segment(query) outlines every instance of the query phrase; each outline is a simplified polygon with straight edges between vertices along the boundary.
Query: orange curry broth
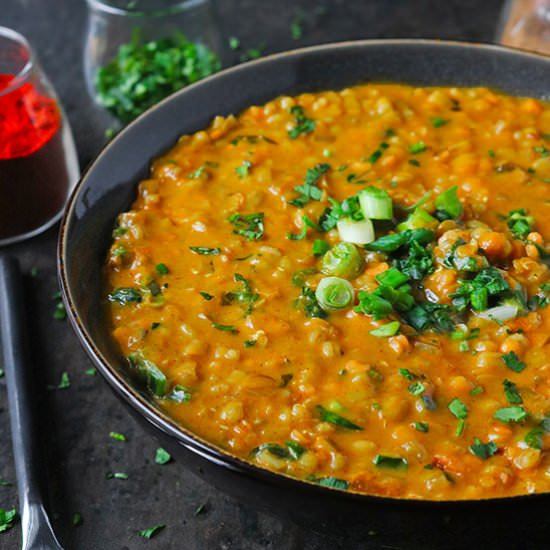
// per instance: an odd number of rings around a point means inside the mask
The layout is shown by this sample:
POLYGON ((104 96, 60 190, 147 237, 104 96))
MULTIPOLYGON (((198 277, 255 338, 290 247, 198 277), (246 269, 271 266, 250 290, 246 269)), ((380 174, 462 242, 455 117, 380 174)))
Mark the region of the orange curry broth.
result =
MULTIPOLYGON (((509 97, 484 88, 428 88, 371 84, 343 90, 278 98, 262 106, 252 106, 238 116, 216 117, 208 129, 181 137, 175 147, 153 163, 150 179, 141 182, 132 210, 120 215, 106 270, 106 294, 119 287, 142 287, 154 279, 160 288, 161 299, 150 297, 128 305, 108 304, 112 333, 124 355, 139 352, 167 375, 169 388, 178 383, 191 391, 191 399, 183 404, 160 398, 160 405, 181 424, 220 447, 267 468, 301 478, 344 480, 340 487, 371 494, 428 499, 474 499, 550 491, 549 438, 542 434, 542 449, 530 448, 523 440, 550 410, 549 349, 550 308, 542 308, 501 324, 469 315, 468 329, 480 328, 479 335, 465 344, 430 330, 416 337, 410 330, 387 339, 368 334, 383 322, 349 308, 322 319, 310 318, 293 305, 301 290, 292 284, 293 273, 319 265, 312 253, 313 239, 325 239, 331 246, 340 241, 336 229, 323 234, 310 228, 304 240, 289 240, 287 232, 300 233, 303 213, 316 220, 328 205, 328 195, 340 201, 371 184, 388 191, 396 205, 411 205, 431 189, 436 194, 456 184, 468 230, 447 220, 437 226, 438 247, 444 248, 445 232, 459 231, 490 259, 492 254, 532 294, 550 277, 535 247, 514 239, 501 215, 523 207, 537 220, 532 238, 542 246, 550 236, 549 163, 543 134, 550 133, 550 106, 536 99, 509 97), (303 209, 289 204, 308 169, 324 161, 332 167, 318 182, 324 198, 310 201, 303 209), (505 378, 516 383, 529 418, 517 424, 495 420, 495 410, 509 406, 502 388, 505 378), (264 212, 266 234, 257 241, 233 233, 229 215, 264 212), (222 304, 222 294, 241 288, 234 275, 241 274, 259 296, 248 315, 242 303, 222 304), (316 124, 315 130, 290 139, 287 132, 296 126, 289 107, 299 104, 316 124), (408 392, 411 382, 398 372, 405 367, 421 379, 438 407, 430 411, 421 398, 408 392), (277 456, 268 450, 250 452, 266 442, 283 446, 291 439, 306 449, 298 459, 277 456), (331 408, 363 429, 354 431, 320 420, 317 405, 331 408), (469 409, 461 434, 456 436, 458 421, 447 406, 456 397, 469 409), (470 451, 474 437, 499 449, 484 461, 470 451), (403 458, 409 467, 393 469, 374 464, 377 454, 403 458), (501 357, 512 350, 527 366, 520 374, 506 367, 501 357), (220 247, 219 255, 198 255, 188 247, 220 247), (367 159, 384 142, 389 145, 372 165, 367 159), (428 149, 415 155, 409 146, 422 140, 428 149), (234 333, 216 329, 212 323, 233 326, 234 333), (155 271, 160 262, 170 270, 166 275, 155 271), (428 424, 428 432, 418 431, 417 422, 428 424), (242 138, 234 141, 237 136, 264 136, 269 139, 242 138), (434 116, 446 122, 434 125, 434 116)), ((425 280, 425 286, 446 304, 460 277, 436 264, 436 271, 425 280)), ((375 289, 374 276, 389 267, 380 254, 367 253, 365 270, 352 283, 355 289, 375 289)), ((317 272, 306 279, 313 289, 323 275, 317 272)))

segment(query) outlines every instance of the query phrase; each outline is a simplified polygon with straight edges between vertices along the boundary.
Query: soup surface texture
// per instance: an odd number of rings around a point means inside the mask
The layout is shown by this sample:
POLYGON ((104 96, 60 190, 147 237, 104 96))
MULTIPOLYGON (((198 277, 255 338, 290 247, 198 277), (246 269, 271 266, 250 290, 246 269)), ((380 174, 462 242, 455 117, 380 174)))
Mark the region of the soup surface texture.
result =
POLYGON ((337 489, 417 499, 474 499, 550 491, 550 307, 550 279, 546 241, 550 236, 550 106, 536 99, 509 97, 487 89, 435 88, 369 84, 344 90, 277 98, 263 106, 252 106, 237 116, 216 117, 208 129, 181 137, 174 148, 153 163, 150 178, 141 182, 132 209, 119 215, 106 267, 105 297, 113 335, 130 365, 170 416, 206 440, 262 467, 337 489))

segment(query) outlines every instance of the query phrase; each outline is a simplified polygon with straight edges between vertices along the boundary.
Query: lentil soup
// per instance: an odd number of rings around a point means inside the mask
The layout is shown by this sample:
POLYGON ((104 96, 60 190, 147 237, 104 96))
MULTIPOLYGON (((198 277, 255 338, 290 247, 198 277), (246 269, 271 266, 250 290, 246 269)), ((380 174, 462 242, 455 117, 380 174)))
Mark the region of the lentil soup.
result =
POLYGON ((214 444, 263 467, 334 488, 386 496, 437 500, 486 498, 550 491, 550 366, 549 361, 550 285, 547 240, 550 236, 550 106, 536 99, 509 97, 484 88, 431 88, 370 84, 342 90, 279 98, 231 117, 216 117, 208 129, 181 138, 173 149, 153 162, 150 178, 140 183, 133 207, 118 218, 106 266, 105 296, 113 335, 133 371, 142 378, 159 403, 177 421, 214 444))

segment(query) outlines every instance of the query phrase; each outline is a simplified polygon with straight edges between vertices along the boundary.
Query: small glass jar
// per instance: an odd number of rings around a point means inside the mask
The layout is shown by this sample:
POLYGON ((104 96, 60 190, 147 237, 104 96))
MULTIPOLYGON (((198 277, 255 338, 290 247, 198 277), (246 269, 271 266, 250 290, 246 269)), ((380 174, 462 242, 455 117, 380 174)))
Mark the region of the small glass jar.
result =
POLYGON ((550 54, 550 0, 507 0, 503 8, 496 36, 497 41, 507 46, 550 54))
POLYGON ((215 14, 211 0, 87 0, 89 13, 84 54, 84 68, 87 87, 92 98, 97 101, 97 96, 95 83, 98 69, 105 66, 114 59, 121 45, 132 42, 138 32, 141 43, 173 36, 177 33, 183 34, 187 40, 201 44, 207 47, 219 56, 223 53, 221 41, 217 28, 215 14))
POLYGON ((76 151, 71 131, 53 89, 41 69, 28 42, 22 35, 8 28, 0 27, 0 245, 5 245, 36 235, 54 224, 60 216, 69 193, 79 176, 79 169, 76 151))

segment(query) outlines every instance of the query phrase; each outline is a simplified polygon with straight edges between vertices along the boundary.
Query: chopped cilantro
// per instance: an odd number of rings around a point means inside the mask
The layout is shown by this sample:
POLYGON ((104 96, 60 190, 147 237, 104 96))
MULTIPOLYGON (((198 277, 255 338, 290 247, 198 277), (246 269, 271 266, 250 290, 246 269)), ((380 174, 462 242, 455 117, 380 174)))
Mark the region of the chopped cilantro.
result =
POLYGON ((164 263, 160 263, 155 266, 156 272, 160 275, 166 275, 169 273, 169 269, 164 263))
POLYGON ((509 404, 515 405, 522 404, 523 400, 516 385, 512 382, 506 379, 503 382, 504 392, 509 404))
POLYGON ((249 240, 260 240, 264 235, 264 213, 262 212, 245 215, 242 215, 238 213, 233 213, 227 220, 234 225, 233 233, 243 236, 249 240))
POLYGON ((301 195, 287 202, 292 205, 301 208, 302 208, 311 200, 321 201, 322 196, 322 191, 317 186, 319 179, 330 169, 330 165, 326 163, 320 163, 311 168, 307 169, 303 183, 293 189, 301 195))
POLYGON ((448 407, 450 411, 457 419, 462 420, 466 419, 468 415, 468 408, 459 398, 455 398, 449 403, 448 407))
POLYGON ((232 334, 237 334, 240 332, 239 331, 235 326, 231 325, 226 325, 215 322, 212 322, 212 327, 216 329, 224 332, 228 332, 232 334))
POLYGON ((295 139, 302 134, 306 134, 310 133, 314 131, 316 127, 316 122, 306 116, 305 112, 303 107, 299 106, 294 106, 290 108, 290 114, 293 116, 295 125, 292 129, 288 131, 288 135, 291 139, 295 139))
POLYGON ((110 432, 109 435, 111 438, 117 441, 121 441, 125 442, 127 440, 124 434, 116 432, 110 432))
POLYGON ((384 468, 398 470, 407 470, 408 466, 407 460, 404 458, 378 454, 373 461, 374 465, 380 468, 384 468))
POLYGON ((214 73, 220 69, 221 65, 215 53, 202 44, 189 41, 180 33, 149 42, 142 42, 139 31, 135 31, 131 41, 120 46, 116 55, 109 63, 99 69, 96 76, 95 83, 100 103, 124 123, 128 123, 148 108, 175 91, 214 73))
POLYGON ((7 531, 13 527, 15 522, 17 518, 17 513, 15 508, 9 509, 0 508, 0 533, 7 531))
POLYGON ((527 417, 527 413, 522 407, 516 406, 512 406, 498 409, 494 414, 494 418, 505 423, 516 422, 522 422, 527 417))
POLYGON ((256 340, 251 339, 249 340, 245 340, 244 343, 245 348, 251 348, 255 346, 257 342, 256 340))
POLYGON ((123 305, 127 305, 131 303, 140 303, 142 299, 141 293, 135 288, 120 287, 109 293, 107 297, 110 302, 114 302, 123 305))
POLYGON ((60 389, 60 390, 69 388, 71 386, 69 374, 67 372, 63 372, 61 375, 60 381, 57 386, 48 386, 48 390, 53 390, 60 389))
POLYGON ((83 522, 82 515, 79 513, 74 513, 72 517, 72 522, 73 526, 80 526, 83 522))
POLYGON ((533 216, 528 215, 525 209, 511 210, 506 216, 506 220, 508 227, 514 236, 519 239, 525 240, 527 236, 533 229, 535 220, 533 216))
POLYGON ((383 153, 389 146, 386 142, 382 142, 376 150, 367 158, 367 163, 368 161, 371 165, 375 163, 379 160, 383 153))
POLYGON ((296 306, 300 309, 302 309, 307 317, 325 319, 328 315, 320 306, 315 294, 314 290, 306 286, 302 286, 302 290, 300 295, 296 301, 296 306))
POLYGON ((156 525, 156 526, 142 530, 137 533, 139 537, 150 539, 157 535, 159 532, 165 528, 165 525, 156 525))
POLYGON ((418 422, 414 422, 414 426, 416 430, 421 432, 426 433, 429 431, 429 424, 425 422, 421 422, 417 421, 418 422))
POLYGON ((250 168, 252 167, 252 163, 248 160, 244 160, 242 164, 239 166, 235 168, 235 172, 239 177, 240 179, 244 179, 249 173, 250 168))
POLYGON ((200 291, 199 294, 207 301, 213 300, 214 296, 204 291, 200 291))
POLYGON ((488 459, 496 453, 498 449, 495 443, 491 441, 487 443, 483 443, 480 439, 476 437, 473 444, 469 447, 471 452, 477 457, 483 460, 488 459))
POLYGON ((512 351, 508 353, 501 356, 502 361, 504 362, 507 367, 515 372, 519 373, 523 371, 526 367, 525 363, 519 359, 515 352, 512 351))
POLYGON ((349 490, 349 482, 345 480, 339 478, 333 477, 324 477, 316 480, 321 486, 326 487, 344 490, 349 490))
POLYGON ((409 148, 409 152, 413 154, 418 154, 427 150, 427 147, 422 140, 418 142, 410 145, 409 148))
POLYGON ((113 473, 111 472, 107 472, 106 475, 106 479, 117 479, 126 480, 129 478, 128 474, 127 474, 123 472, 117 472, 113 473))
POLYGON ((434 117, 431 119, 431 123, 434 128, 439 128, 445 125, 449 122, 449 121, 450 120, 439 117, 434 117))
POLYGON ((199 247, 189 246, 190 250, 197 254, 204 255, 218 255, 221 253, 221 249, 218 247, 211 248, 209 247, 199 247))
POLYGON ((302 26, 302 20, 300 16, 296 16, 292 19, 290 28, 291 32, 291 35, 294 40, 298 40, 302 38, 303 31, 302 26))
POLYGON ((335 425, 341 427, 351 430, 362 430, 364 429, 346 418, 338 414, 327 409, 321 405, 317 405, 316 410, 318 413, 321 421, 330 423, 335 425))
POLYGON ((157 448, 155 454, 155 462, 160 465, 164 465, 170 462, 172 459, 171 455, 164 449, 162 448, 157 448))
POLYGON ((235 283, 240 283, 241 287, 233 291, 222 294, 222 305, 228 305, 236 303, 243 305, 246 314, 249 315, 252 311, 254 303, 260 298, 259 294, 253 292, 249 279, 244 278, 240 273, 236 273, 234 277, 235 283))

